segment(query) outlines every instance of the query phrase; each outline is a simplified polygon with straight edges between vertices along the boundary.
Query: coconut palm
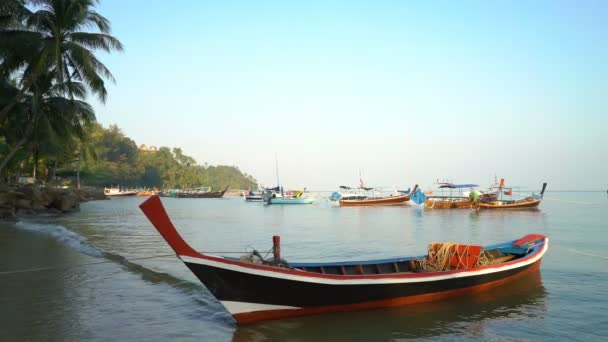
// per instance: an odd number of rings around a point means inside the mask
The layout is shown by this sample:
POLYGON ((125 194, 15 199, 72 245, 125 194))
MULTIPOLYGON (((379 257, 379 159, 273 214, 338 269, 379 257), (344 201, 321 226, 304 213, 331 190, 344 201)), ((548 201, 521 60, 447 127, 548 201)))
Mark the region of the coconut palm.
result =
POLYGON ((51 75, 47 74, 37 78, 28 91, 23 95, 23 99, 13 109, 19 114, 10 116, 6 124, 2 126, 2 132, 11 148, 9 153, 5 156, 0 164, 0 174, 17 152, 22 149, 27 142, 60 141, 68 141, 74 137, 81 140, 85 139, 85 127, 95 121, 94 111, 90 105, 82 100, 86 94, 83 86, 75 81, 68 85, 62 84, 53 84, 51 75), (66 88, 71 89, 73 97, 67 98, 63 96, 66 88))
POLYGON ((115 50, 122 51, 123 47, 119 40, 110 35, 110 22, 94 10, 97 0, 32 0, 28 2, 36 9, 31 12, 20 0, 3 0, 12 4, 12 11, 3 10, 4 14, 0 27, 0 51, 5 51, 0 57, 2 64, 0 68, 0 75, 8 75, 20 70, 19 91, 10 102, 4 105, 0 111, 0 123, 3 123, 9 113, 25 95, 40 76, 49 73, 53 74, 53 83, 65 85, 64 93, 71 97, 73 88, 69 86, 74 82, 84 85, 87 90, 98 96, 101 101, 105 102, 107 95, 104 79, 114 81, 112 74, 95 56, 93 52, 100 49, 107 52, 115 50), (92 28, 96 28, 98 32, 87 31, 92 28))

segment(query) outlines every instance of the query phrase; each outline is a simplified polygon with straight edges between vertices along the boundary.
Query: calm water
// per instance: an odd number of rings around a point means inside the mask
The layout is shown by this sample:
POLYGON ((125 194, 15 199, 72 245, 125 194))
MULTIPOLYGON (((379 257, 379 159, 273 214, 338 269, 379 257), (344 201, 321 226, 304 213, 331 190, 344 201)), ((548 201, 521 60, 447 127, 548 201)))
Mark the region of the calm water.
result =
POLYGON ((143 259, 150 256, 171 254, 171 250, 139 211, 140 197, 84 203, 80 212, 62 217, 29 219, 14 223, 0 223, 0 340, 133 340, 262 341, 283 340, 296 341, 466 340, 603 340, 608 334, 608 200, 606 193, 548 193, 539 211, 475 212, 467 210, 426 211, 416 207, 360 208, 336 208, 324 202, 306 206, 265 206, 259 203, 246 203, 239 199, 163 199, 168 211, 183 236, 198 250, 240 252, 253 247, 263 252, 270 248, 272 235, 281 235, 283 255, 288 261, 362 259, 423 254, 429 241, 451 241, 484 244, 511 240, 532 232, 547 234, 550 238, 550 248, 543 261, 540 273, 478 295, 464 296, 451 300, 397 308, 348 313, 339 313, 268 322, 238 328, 221 306, 186 268, 173 256, 143 259))

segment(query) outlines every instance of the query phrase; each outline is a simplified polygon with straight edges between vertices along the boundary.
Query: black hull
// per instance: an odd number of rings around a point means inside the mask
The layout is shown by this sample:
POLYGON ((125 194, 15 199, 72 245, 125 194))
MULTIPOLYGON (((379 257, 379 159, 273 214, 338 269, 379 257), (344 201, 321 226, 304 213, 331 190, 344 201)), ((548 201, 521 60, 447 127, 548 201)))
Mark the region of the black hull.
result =
POLYGON ((390 284, 366 284, 338 285, 311 283, 256 275, 192 263, 185 263, 188 267, 218 300, 288 306, 301 308, 325 306, 346 305, 414 296, 431 294, 477 286, 506 279, 527 271, 539 265, 533 264, 509 270, 481 275, 434 281, 414 282, 390 284))

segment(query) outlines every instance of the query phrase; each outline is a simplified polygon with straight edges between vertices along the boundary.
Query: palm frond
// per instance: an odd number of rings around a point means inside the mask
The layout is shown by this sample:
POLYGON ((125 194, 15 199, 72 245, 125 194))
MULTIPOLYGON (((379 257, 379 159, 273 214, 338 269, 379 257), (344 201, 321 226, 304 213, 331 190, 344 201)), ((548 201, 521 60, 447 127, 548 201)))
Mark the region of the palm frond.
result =
POLYGON ((101 49, 107 52, 111 52, 113 50, 122 51, 124 47, 120 41, 114 37, 106 34, 85 32, 75 32, 67 35, 68 39, 73 42, 81 45, 86 48, 95 50, 96 49, 101 49))

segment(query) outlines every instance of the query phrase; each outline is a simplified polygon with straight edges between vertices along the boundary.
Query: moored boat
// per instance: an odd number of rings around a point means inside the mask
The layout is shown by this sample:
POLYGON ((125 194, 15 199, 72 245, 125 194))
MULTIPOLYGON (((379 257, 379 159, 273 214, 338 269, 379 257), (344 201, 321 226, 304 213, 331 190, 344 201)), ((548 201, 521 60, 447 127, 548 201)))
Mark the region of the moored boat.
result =
POLYGON ((391 196, 375 198, 353 199, 342 199, 338 201, 339 205, 344 207, 361 206, 381 206, 404 205, 410 199, 409 195, 394 195, 396 196, 391 196))
POLYGON ((263 200, 263 194, 252 191, 247 191, 249 192, 243 193, 243 197, 245 201, 250 202, 262 202, 263 200))
POLYGON ((507 200, 481 201, 477 204, 480 209, 529 209, 538 208, 543 198, 547 183, 543 183, 542 189, 539 195, 533 195, 522 199, 512 200, 507 200))
POLYGON ((263 200, 267 205, 274 204, 313 204, 316 200, 315 198, 303 197, 306 187, 301 190, 295 191, 291 191, 286 194, 281 193, 273 191, 266 191, 263 196, 264 196, 263 200))
MULTIPOLYGON (((347 199, 349 198, 341 198, 338 202, 340 206, 348 207, 359 206, 382 206, 405 205, 410 199, 410 195, 399 192, 397 195, 382 196, 376 197, 370 197, 347 199)), ((374 190, 374 188, 359 187, 362 189, 367 191, 374 190)), ((418 185, 415 185, 414 190, 415 192, 418 188, 418 185)))
POLYGON ((359 261, 311 263, 292 263, 281 259, 279 237, 273 237, 273 258, 265 259, 256 251, 238 258, 232 258, 199 253, 184 241, 171 222, 159 198, 154 195, 139 206, 176 254, 233 316, 238 323, 248 323, 263 320, 322 313, 404 305, 412 303, 435 300, 476 292, 516 280, 524 274, 538 270, 543 256, 548 248, 548 238, 543 235, 531 234, 517 240, 488 246, 470 245, 460 245, 452 243, 433 243, 429 245, 428 254, 421 256, 359 261))
POLYGON ((424 201, 424 207, 430 209, 464 209, 473 207, 473 202, 469 196, 463 196, 463 189, 474 189, 479 185, 473 184, 462 184, 444 183, 440 183, 439 190, 441 190, 442 195, 434 195, 426 197, 424 201), (444 196, 442 192, 446 190, 450 191, 449 194, 444 196), (456 190, 456 194, 452 193, 456 190))
POLYGON ((112 187, 110 188, 104 188, 104 194, 105 196, 114 197, 131 196, 135 196, 137 193, 137 191, 124 189, 124 188, 117 187, 117 188, 112 187))
POLYGON ((223 197, 225 193, 228 189, 228 185, 223 191, 200 191, 196 190, 192 191, 181 191, 177 193, 176 192, 176 197, 181 198, 219 198, 223 197))
POLYGON ((155 195, 157 195, 159 192, 155 190, 151 190, 147 189, 137 192, 136 195, 138 197, 149 197, 155 195))

